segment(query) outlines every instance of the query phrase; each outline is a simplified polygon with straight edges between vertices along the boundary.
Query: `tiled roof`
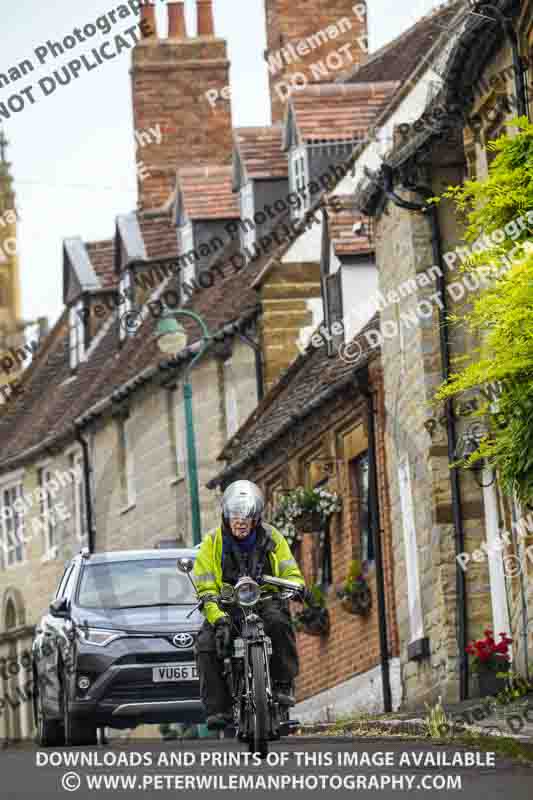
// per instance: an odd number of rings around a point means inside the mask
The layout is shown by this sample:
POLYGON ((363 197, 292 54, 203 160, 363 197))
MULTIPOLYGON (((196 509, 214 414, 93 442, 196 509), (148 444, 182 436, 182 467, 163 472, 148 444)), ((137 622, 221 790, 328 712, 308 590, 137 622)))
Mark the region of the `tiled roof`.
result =
POLYGON ((288 174, 288 162, 286 154, 282 150, 282 138, 283 130, 281 126, 271 126, 267 127, 256 127, 238 128, 234 130, 234 141, 248 178, 286 178, 288 174))
POLYGON ((220 457, 229 459, 225 469, 214 478, 210 485, 228 476, 262 453, 270 444, 285 433, 297 420, 302 418, 325 402, 343 387, 351 378, 354 372, 366 364, 373 353, 378 354, 378 349, 372 350, 364 335, 365 331, 379 327, 379 317, 377 313, 353 339, 360 346, 360 355, 357 363, 351 363, 337 355, 329 358, 326 346, 315 348, 311 346, 302 354, 297 357, 226 446, 220 457))
POLYGON ((310 85, 298 91, 292 91, 289 100, 299 135, 303 141, 350 140, 360 139, 365 136, 378 113, 399 86, 398 81, 374 82, 351 84, 332 84, 310 85))
POLYGON ((338 79, 343 82, 394 81, 405 82, 420 62, 423 55, 427 55, 430 50, 450 24, 453 18, 464 3, 460 0, 455 1, 438 8, 420 19, 412 26, 390 42, 385 45, 370 56, 367 62, 353 70, 345 76, 338 79))
POLYGON ((138 219, 148 259, 157 258, 173 257, 178 255, 178 250, 177 229, 171 217, 170 213, 162 213, 156 216, 139 214, 138 219))
POLYGON ((334 251, 337 256, 364 254, 374 252, 374 247, 371 242, 371 220, 360 213, 354 206, 352 197, 335 195, 334 201, 327 205, 328 215, 330 240, 334 251), (359 223, 362 227, 353 229, 359 223))
MULTIPOLYGON (((137 332, 119 350, 118 319, 112 323, 91 352, 90 358, 79 366, 75 376, 70 373, 67 313, 64 312, 22 378, 24 390, 21 398, 10 400, 0 413, 0 469, 10 468, 23 461, 25 452, 74 433, 75 421, 96 404, 109 396, 126 382, 136 377, 148 367, 155 367, 165 360, 158 348, 154 335, 155 321, 149 316, 137 332)), ((251 286, 267 255, 238 271, 229 264, 224 270, 225 277, 216 280, 213 286, 194 295, 185 307, 193 309, 202 315, 212 333, 242 318, 251 318, 257 310, 258 296, 251 286)), ((171 247, 157 256, 155 251, 157 236, 164 235, 165 225, 161 217, 147 218, 141 220, 144 237, 149 243, 147 249, 152 258, 175 255, 175 229, 171 247)), ((199 330, 192 321, 184 320, 191 345, 199 338, 199 330)), ((238 246, 238 241, 229 245, 218 260, 225 264, 238 246)), ((113 263, 113 256, 110 250, 102 264, 113 263)))
POLYGON ((232 167, 209 166, 182 169, 178 170, 178 184, 181 192, 184 209, 190 220, 237 218, 240 216, 238 197, 232 190, 232 167))
POLYGON ((113 259, 114 253, 114 242, 112 238, 111 240, 93 241, 85 245, 92 265, 101 283, 101 288, 113 288, 116 284, 116 276, 114 273, 114 263, 113 259))

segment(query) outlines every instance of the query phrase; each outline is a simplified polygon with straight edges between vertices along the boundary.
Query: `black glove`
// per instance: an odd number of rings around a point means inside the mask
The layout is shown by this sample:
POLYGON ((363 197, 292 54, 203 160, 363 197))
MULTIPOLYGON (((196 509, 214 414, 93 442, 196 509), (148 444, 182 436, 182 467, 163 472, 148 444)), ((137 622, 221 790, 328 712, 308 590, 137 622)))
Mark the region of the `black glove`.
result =
POLYGON ((225 616, 218 619, 215 624, 215 642, 217 658, 222 660, 231 654, 231 630, 229 617, 225 616))

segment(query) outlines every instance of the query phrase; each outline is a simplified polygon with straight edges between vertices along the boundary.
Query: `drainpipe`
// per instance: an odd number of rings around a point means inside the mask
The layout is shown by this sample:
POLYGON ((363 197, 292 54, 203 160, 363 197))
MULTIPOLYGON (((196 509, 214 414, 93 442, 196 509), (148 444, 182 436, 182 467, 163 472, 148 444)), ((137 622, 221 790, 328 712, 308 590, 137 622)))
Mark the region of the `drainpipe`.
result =
MULTIPOLYGON (((385 194, 394 204, 403 209, 425 213, 429 218, 431 227, 433 258, 434 264, 439 267, 440 274, 437 279, 437 287, 440 300, 439 309, 439 325, 440 347, 443 381, 447 381, 450 374, 449 319, 446 290, 447 267, 442 258, 442 243, 437 206, 410 202, 398 196, 393 190, 393 171, 389 165, 383 165, 384 187, 385 194)), ((466 576, 456 560, 456 585, 458 605, 457 643, 459 654, 460 676, 460 701, 466 700, 469 696, 469 668, 466 648, 468 643, 467 630, 466 589, 466 576)), ((455 544, 456 556, 466 551, 459 476, 458 467, 450 467, 450 474, 453 525, 455 530, 455 544)), ((450 465, 456 460, 457 434, 451 399, 446 399, 445 406, 448 458, 450 465)), ((434 193, 427 187, 408 187, 413 191, 426 199, 434 193)))
POLYGON ((355 381, 358 389, 367 401, 369 472, 369 506, 371 530, 374 546, 378 609, 381 669, 384 712, 392 712, 392 706, 386 609, 386 600, 384 576, 382 544, 382 533, 380 521, 379 493, 377 475, 377 448, 376 444, 374 395, 370 389, 368 367, 357 375, 355 381))
POLYGON ((82 434, 82 428, 77 426, 76 437, 82 448, 83 456, 83 478, 85 487, 86 503, 86 513, 88 536, 88 547, 90 555, 95 552, 95 537, 94 518, 91 487, 91 482, 90 475, 91 471, 90 462, 90 455, 88 442, 82 434))

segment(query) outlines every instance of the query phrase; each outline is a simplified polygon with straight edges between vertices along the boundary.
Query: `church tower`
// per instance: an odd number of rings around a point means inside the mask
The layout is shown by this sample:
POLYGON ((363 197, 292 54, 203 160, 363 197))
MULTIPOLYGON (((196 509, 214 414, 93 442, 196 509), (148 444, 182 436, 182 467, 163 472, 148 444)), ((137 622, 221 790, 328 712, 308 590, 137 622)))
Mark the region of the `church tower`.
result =
POLYGON ((293 85, 302 86, 315 83, 334 83, 340 75, 352 71, 368 59, 366 2, 350 0, 265 0, 265 9, 267 48, 265 56, 268 65, 273 125, 283 121, 289 88, 293 85))

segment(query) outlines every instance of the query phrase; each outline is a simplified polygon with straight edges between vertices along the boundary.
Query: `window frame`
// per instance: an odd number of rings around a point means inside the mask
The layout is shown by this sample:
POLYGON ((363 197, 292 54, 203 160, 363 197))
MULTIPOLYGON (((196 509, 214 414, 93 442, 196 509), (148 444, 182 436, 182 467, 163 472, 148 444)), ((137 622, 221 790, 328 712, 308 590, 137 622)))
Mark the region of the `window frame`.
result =
POLYGON ((130 433, 132 422, 131 416, 125 416, 118 419, 119 427, 120 457, 120 479, 122 495, 123 513, 136 505, 135 467, 134 450, 132 443, 132 437, 130 433))
MULTIPOLYGON (((13 509, 13 532, 8 530, 8 520, 3 514, 0 514, 0 565, 3 570, 10 569, 26 562, 25 554, 24 523, 25 512, 18 512, 13 509), (14 533, 18 540, 13 538, 14 544, 8 546, 8 536, 14 533), (14 557, 10 561, 10 553, 14 553, 14 557), (17 551, 21 553, 17 558, 17 551)), ((20 480, 8 483, 0 487, 0 507, 2 510, 6 507, 5 500, 6 493, 15 492, 14 499, 11 499, 10 508, 16 500, 23 498, 23 482, 20 480)))
POLYGON ((241 240, 241 246, 243 250, 247 248, 251 251, 256 240, 256 229, 255 222, 252 226, 248 226, 246 222, 248 220, 253 221, 255 210, 255 204, 254 185, 253 180, 249 180, 241 187, 240 194, 240 205, 241 221, 244 223, 240 230, 241 240))
POLYGON ((359 538, 359 556, 362 564, 372 565, 375 561, 374 543, 373 541, 370 516, 370 472, 369 451, 367 450, 362 452, 353 459, 354 465, 354 475, 357 493, 357 519, 359 538), (366 460, 366 487, 362 487, 360 465, 366 460), (366 489, 366 504, 364 502, 364 492, 366 489), (366 505, 366 522, 364 521, 365 505, 366 505), (367 534, 363 537, 364 532, 367 534))
POLYGON ((43 550, 45 558, 52 558, 57 556, 57 544, 56 540, 57 532, 57 521, 53 507, 54 503, 50 492, 44 488, 52 478, 52 472, 48 466, 43 466, 38 468, 38 485, 41 492, 41 498, 39 502, 40 511, 39 512, 43 525, 46 524, 46 531, 41 528, 43 539, 43 550), (46 499, 42 499, 44 494, 46 499))
POLYGON ((224 390, 224 403, 227 441, 233 437, 239 428, 239 413, 237 395, 237 391, 234 378, 233 361, 232 356, 223 362, 224 390))
MULTIPOLYGON (((194 252, 194 229, 192 221, 187 220, 180 228, 180 253, 183 257, 187 252, 194 252)), ((182 283, 191 283, 195 276, 195 258, 192 263, 187 263, 182 272, 182 283)))
MULTIPOLYGON (((120 278, 119 287, 120 296, 124 298, 124 304, 120 314, 123 319, 134 307, 132 296, 134 282, 132 273, 130 269, 125 269, 120 278)), ((119 327, 119 333, 120 341, 122 342, 129 336, 128 326, 121 324, 119 327)))
POLYGON ((307 210, 309 205, 309 195, 306 188, 309 182, 309 173, 308 152, 304 144, 291 150, 289 162, 290 190, 301 198, 302 202, 300 206, 292 208, 293 216, 298 219, 302 218, 307 210))
POLYGON ((72 371, 75 371, 85 358, 86 342, 86 327, 85 316, 80 316, 85 308, 85 302, 82 298, 72 305, 69 310, 69 349, 70 367, 72 371))
POLYGON ((87 521, 87 499, 84 470, 83 465, 83 455, 82 450, 70 453, 70 461, 71 467, 74 471, 74 478, 72 484, 72 504, 74 513, 75 527, 75 534, 82 547, 88 545, 89 535, 87 521), (76 467, 79 463, 81 470, 82 479, 78 481, 76 477, 77 473, 76 467))
POLYGON ((184 409, 183 394, 179 387, 173 387, 168 390, 167 399, 167 410, 168 414, 169 438, 171 449, 171 461, 174 471, 174 473, 171 479, 171 484, 177 483, 185 479, 187 470, 186 431, 184 421, 184 409))

